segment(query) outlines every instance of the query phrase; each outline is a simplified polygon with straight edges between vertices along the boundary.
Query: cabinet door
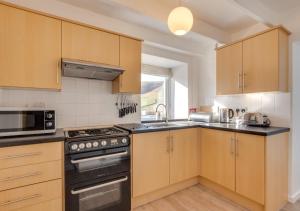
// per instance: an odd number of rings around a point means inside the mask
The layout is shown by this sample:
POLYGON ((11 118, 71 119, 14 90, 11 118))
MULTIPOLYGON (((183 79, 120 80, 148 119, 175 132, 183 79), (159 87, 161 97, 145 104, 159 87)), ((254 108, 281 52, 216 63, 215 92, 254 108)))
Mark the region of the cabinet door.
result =
POLYGON ((220 95, 231 94, 235 94, 242 93, 242 67, 243 69, 242 60, 242 42, 237 43, 224 48, 217 50, 217 84, 216 82, 217 88, 217 94, 220 95))
POLYGON ((133 165, 132 169, 133 185, 133 197, 139 196, 159 189, 169 185, 169 166, 170 168, 169 160, 170 156, 169 155, 170 146, 169 135, 169 131, 165 131, 163 132, 158 132, 138 134, 134 134, 132 144, 133 148, 132 153, 132 159, 133 165))
POLYGON ((258 136, 245 134, 241 134, 237 133, 236 136, 236 192, 240 194, 261 204, 264 204, 264 175, 265 161, 264 157, 265 143, 263 136, 258 136))
POLYGON ((201 176, 206 178, 229 189, 234 191, 235 189, 235 140, 234 142, 235 135, 233 132, 229 132, 216 130, 206 129, 200 129, 200 172, 201 176))
POLYGON ((0 53, 0 64, 1 68, 0 75, 0 86, 7 87, 45 88, 48 89, 60 89, 61 85, 61 79, 59 63, 61 56, 61 21, 56 19, 36 14, 4 5, 0 5, 0 44, 1 48, 0 53))
POLYGON ((113 83, 113 92, 116 93, 131 93, 140 94, 141 92, 141 41, 121 36, 120 39, 120 66, 125 70, 123 74, 118 77, 113 83))
POLYGON ((243 41, 243 60, 244 82, 244 92, 247 93, 257 92, 272 91, 278 91, 279 79, 279 72, 278 68, 279 62, 278 41, 278 30, 274 30, 257 36, 256 36, 247 40, 243 41))
POLYGON ((88 61, 98 63, 119 66, 119 35, 117 35, 91 28, 63 21, 62 24, 62 54, 63 58, 88 61))
POLYGON ((170 166, 170 180, 171 184, 175 183, 197 176, 199 171, 198 168, 199 155, 198 134, 198 129, 192 128, 193 129, 188 129, 176 130, 170 131, 171 143, 170 166))

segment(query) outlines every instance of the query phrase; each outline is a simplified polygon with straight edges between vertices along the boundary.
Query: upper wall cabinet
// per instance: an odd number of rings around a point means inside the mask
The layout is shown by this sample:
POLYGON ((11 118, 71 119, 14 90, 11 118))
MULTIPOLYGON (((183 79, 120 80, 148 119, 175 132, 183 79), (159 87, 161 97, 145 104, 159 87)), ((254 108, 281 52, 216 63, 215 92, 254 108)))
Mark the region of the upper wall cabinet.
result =
POLYGON ((1 68, 0 75, 0 87, 13 87, 36 88, 57 89, 61 88, 60 62, 61 56, 61 21, 57 19, 29 12, 0 4, 0 44, 1 48, 0 53, 0 64, 1 68))
POLYGON ((75 24, 68 22, 62 21, 62 57, 65 58, 79 60, 88 61, 98 63, 111 65, 118 66, 120 65, 119 50, 119 35, 113 34, 92 28, 75 24))
POLYGON ((283 91, 288 91, 288 39, 289 33, 283 27, 277 27, 272 29, 250 37, 239 42, 221 47, 217 49, 217 94, 221 95, 225 94, 252 93, 259 92, 283 91))
POLYGON ((241 79, 243 69, 242 56, 242 48, 243 50, 242 42, 238 42, 240 43, 237 43, 221 49, 217 51, 217 92, 218 95, 233 94, 238 94, 243 92, 242 88, 241 79))
POLYGON ((113 92, 116 93, 131 93, 140 94, 141 92, 141 41, 121 36, 120 39, 120 66, 125 70, 123 74, 118 77, 113 83, 113 92))

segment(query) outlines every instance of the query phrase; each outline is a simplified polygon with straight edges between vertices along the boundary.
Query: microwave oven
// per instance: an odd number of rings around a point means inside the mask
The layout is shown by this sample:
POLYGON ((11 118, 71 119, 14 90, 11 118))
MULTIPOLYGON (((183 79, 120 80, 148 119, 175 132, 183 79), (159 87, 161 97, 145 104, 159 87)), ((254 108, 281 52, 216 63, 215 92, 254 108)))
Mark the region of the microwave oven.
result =
POLYGON ((55 111, 53 110, 35 109, 31 109, 25 108, 27 109, 9 108, 0 108, 0 137, 15 136, 26 135, 47 134, 56 132, 56 124, 55 111))

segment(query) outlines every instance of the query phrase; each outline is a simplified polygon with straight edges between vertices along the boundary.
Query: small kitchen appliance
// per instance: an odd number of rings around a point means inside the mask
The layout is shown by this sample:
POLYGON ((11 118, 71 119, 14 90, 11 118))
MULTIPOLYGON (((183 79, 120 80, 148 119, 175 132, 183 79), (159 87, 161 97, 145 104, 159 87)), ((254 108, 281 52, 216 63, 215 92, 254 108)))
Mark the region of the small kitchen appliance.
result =
POLYGON ((47 134, 56 132, 55 115, 55 110, 49 110, 33 108, 20 108, 6 107, 2 107, 0 110, 0 137, 26 135, 47 134))
POLYGON ((246 113, 244 116, 244 122, 247 126, 264 127, 269 127, 271 124, 271 122, 267 115, 264 115, 258 112, 253 112, 255 113, 246 113))
POLYGON ((229 123, 232 119, 234 116, 234 110, 229 108, 221 108, 219 109, 220 115, 220 122, 223 123, 229 123))
POLYGON ((65 145, 65 200, 66 211, 130 211, 131 207, 131 193, 130 170, 130 137, 127 131, 114 127, 108 127, 104 128, 100 128, 81 130, 75 130, 65 131, 66 140, 65 145))

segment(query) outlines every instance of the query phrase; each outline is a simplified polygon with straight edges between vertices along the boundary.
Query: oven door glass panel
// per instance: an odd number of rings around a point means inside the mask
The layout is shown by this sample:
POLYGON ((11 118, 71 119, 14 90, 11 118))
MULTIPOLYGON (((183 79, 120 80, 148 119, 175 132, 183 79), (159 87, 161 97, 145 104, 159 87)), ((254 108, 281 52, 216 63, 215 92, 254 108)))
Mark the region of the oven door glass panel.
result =
POLYGON ((109 180, 103 183, 95 184, 91 186, 80 188, 75 189, 77 190, 71 190, 71 195, 77 198, 78 202, 78 211, 106 211, 111 210, 130 211, 130 184, 128 175, 109 180))
POLYGON ((15 132, 19 131, 38 130, 44 130, 44 111, 0 111, 0 132, 15 132))

